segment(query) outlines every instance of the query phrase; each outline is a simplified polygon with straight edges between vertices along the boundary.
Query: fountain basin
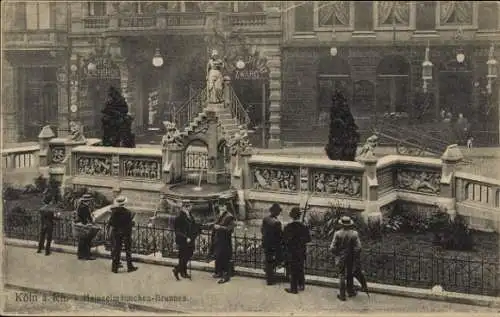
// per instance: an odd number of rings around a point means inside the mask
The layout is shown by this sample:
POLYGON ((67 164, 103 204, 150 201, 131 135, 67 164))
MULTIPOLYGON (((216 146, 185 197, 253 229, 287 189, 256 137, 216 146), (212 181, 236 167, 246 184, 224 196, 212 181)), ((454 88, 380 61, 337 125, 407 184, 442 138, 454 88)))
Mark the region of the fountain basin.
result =
POLYGON ((185 200, 189 201, 193 204, 212 202, 215 202, 220 199, 231 200, 236 198, 237 194, 236 190, 230 188, 230 186, 226 184, 202 184, 198 189, 198 185, 184 183, 180 184, 166 185, 161 192, 167 198, 176 201, 185 200))

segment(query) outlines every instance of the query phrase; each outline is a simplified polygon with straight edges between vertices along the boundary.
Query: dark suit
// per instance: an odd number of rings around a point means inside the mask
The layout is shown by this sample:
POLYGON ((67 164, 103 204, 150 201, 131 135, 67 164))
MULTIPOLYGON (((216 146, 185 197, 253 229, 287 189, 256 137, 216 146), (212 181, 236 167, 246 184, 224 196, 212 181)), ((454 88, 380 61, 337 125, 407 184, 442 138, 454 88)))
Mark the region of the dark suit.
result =
POLYGON ((214 245, 215 265, 215 274, 220 275, 228 280, 231 272, 232 246, 232 235, 235 225, 235 219, 233 215, 228 212, 224 212, 217 220, 215 224, 219 225, 219 229, 214 229, 213 240, 214 245))
POLYGON ((283 253, 282 224, 276 217, 272 216, 268 216, 263 219, 261 228, 262 238, 262 245, 264 250, 265 256, 265 267, 266 279, 268 283, 274 283, 274 272, 277 265, 283 261, 283 253))
POLYGON ((112 252, 112 270, 118 270, 122 246, 123 244, 125 248, 127 267, 132 268, 131 244, 131 240, 132 230, 134 224, 133 219, 133 213, 125 207, 113 207, 111 210, 111 216, 108 222, 108 227, 112 227, 112 239, 113 243, 112 252))
MULTIPOLYGON (((345 298, 346 294, 346 286, 347 288, 347 292, 351 295, 355 294, 353 281, 354 275, 354 267, 357 261, 356 260, 358 254, 359 256, 361 249, 361 244, 358 232, 353 229, 347 229, 343 228, 335 232, 330 248, 336 256, 336 266, 339 274, 340 286, 340 297, 345 298)), ((360 269, 360 265, 356 265, 356 268, 360 269)))
MULTIPOLYGON (((78 258, 89 258, 91 255, 91 242, 93 237, 87 236, 79 238, 77 255, 78 253, 78 258)), ((82 204, 78 207, 77 214, 77 222, 81 223, 85 225, 91 223, 92 223, 92 218, 90 208, 89 206, 82 204)))
POLYGON ((60 218, 55 215, 55 210, 49 205, 45 205, 39 210, 40 216, 40 222, 41 222, 39 239, 38 252, 41 252, 45 245, 45 253, 48 254, 50 253, 50 247, 51 245, 54 226, 54 221, 60 218))
POLYGON ((195 244, 195 238, 199 235, 200 231, 200 226, 196 222, 192 215, 182 211, 179 215, 175 217, 174 223, 175 237, 175 241, 178 248, 178 252, 179 262, 176 268, 178 272, 185 276, 187 275, 187 264, 190 260, 194 252, 195 244), (190 242, 186 242, 189 237, 190 242))
POLYGON ((305 273, 304 269, 306 257, 306 244, 311 241, 311 238, 309 230, 302 222, 294 221, 285 226, 283 235, 286 252, 286 256, 287 266, 290 274, 291 290, 295 292, 298 290, 299 285, 302 289, 305 284, 305 273))

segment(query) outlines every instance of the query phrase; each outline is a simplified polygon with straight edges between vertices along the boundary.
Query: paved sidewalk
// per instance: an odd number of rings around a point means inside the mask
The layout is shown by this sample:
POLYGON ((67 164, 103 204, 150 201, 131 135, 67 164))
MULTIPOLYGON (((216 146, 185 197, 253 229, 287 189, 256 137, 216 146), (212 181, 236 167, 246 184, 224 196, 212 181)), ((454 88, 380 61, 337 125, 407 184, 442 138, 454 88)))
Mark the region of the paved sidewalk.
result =
POLYGON ((121 297, 123 301, 130 299, 130 303, 139 304, 166 312, 186 312, 190 313, 203 312, 278 312, 282 314, 291 313, 321 313, 331 314, 337 312, 445 312, 451 311, 458 312, 498 313, 498 309, 375 294, 369 298, 364 294, 346 302, 339 302, 336 298, 337 289, 308 285, 306 291, 298 295, 287 294, 282 290, 286 285, 265 286, 264 280, 237 276, 228 283, 220 286, 207 272, 193 271, 193 280, 175 281, 170 267, 138 263, 139 271, 129 273, 111 274, 110 269, 110 260, 100 259, 93 261, 78 261, 74 255, 59 253, 54 253, 49 257, 36 253, 34 249, 6 245, 5 250, 5 283, 21 287, 46 290, 79 296, 89 295, 102 297, 109 296, 121 297), (127 297, 144 296, 143 301, 127 297))

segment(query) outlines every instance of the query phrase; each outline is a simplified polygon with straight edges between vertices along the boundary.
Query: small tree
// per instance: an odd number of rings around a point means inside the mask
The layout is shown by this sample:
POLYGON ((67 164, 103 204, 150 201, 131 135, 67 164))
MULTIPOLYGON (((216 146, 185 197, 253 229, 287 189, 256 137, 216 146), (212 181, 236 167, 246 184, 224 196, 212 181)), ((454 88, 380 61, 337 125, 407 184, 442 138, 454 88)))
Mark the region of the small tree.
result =
POLYGON ((330 160, 335 160, 354 161, 356 155, 357 145, 359 141, 359 134, 357 131, 358 128, 351 113, 345 97, 340 91, 336 91, 332 98, 332 105, 330 115, 330 126, 328 143, 325 147, 325 151, 330 160))
POLYGON ((103 115, 102 119, 103 133, 102 142, 103 146, 124 147, 135 147, 135 137, 131 130, 131 126, 133 119, 128 113, 128 106, 125 99, 119 91, 115 87, 111 86, 108 93, 108 98, 106 102, 105 107, 102 111, 103 115))

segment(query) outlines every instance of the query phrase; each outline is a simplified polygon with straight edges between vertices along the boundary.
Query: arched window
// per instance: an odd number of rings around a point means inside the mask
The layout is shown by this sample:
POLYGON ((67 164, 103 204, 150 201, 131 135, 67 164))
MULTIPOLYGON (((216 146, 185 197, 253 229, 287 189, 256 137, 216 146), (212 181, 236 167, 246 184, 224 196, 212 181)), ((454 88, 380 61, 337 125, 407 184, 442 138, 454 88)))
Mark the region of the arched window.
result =
POLYGON ((320 60, 318 67, 318 87, 319 91, 318 96, 318 119, 320 123, 327 120, 328 114, 332 105, 332 95, 337 90, 341 90, 349 101, 351 96, 350 87, 350 67, 347 61, 337 56, 326 56, 320 60))
POLYGON ((404 57, 397 55, 384 57, 377 67, 377 113, 407 112, 410 85, 409 84, 409 63, 404 57))

